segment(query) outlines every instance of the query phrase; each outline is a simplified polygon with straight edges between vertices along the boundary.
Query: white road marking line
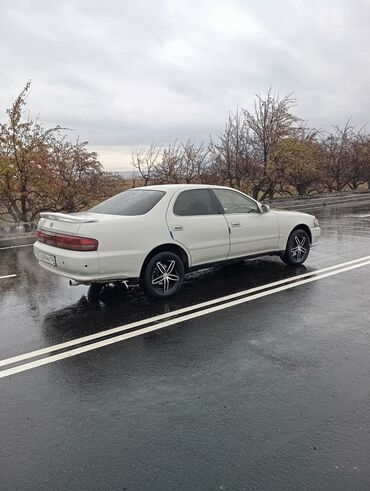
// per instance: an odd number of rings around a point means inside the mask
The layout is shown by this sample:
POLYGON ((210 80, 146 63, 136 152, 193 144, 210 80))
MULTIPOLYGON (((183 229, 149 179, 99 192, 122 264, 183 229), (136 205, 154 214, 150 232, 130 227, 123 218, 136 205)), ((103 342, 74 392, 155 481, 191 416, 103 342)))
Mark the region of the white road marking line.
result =
MULTIPOLYGON (((346 228, 348 233, 349 231, 350 235, 357 236, 359 234, 365 234, 369 233, 369 229, 359 230, 361 229, 356 228, 352 229, 352 230, 347 227, 346 228)), ((328 229, 323 232, 323 234, 330 233, 335 233, 340 234, 342 233, 340 228, 334 228, 332 229, 328 229)), ((347 233, 346 232, 342 232, 345 233, 347 233)))
POLYGON ((370 240, 370 236, 365 237, 365 236, 352 235, 340 233, 338 231, 338 233, 334 231, 329 231, 325 232, 328 234, 332 234, 336 236, 337 237, 349 237, 355 239, 357 239, 362 240, 360 239, 366 240, 370 240))
POLYGON ((273 287, 308 277, 313 275, 317 275, 324 272, 329 271, 368 260, 370 260, 370 256, 364 256, 364 257, 305 273, 255 287, 250 289, 220 297, 197 304, 189 306, 163 314, 143 319, 142 320, 127 324, 75 339, 23 354, 14 356, 6 359, 0 360, 0 367, 15 363, 74 346, 98 339, 149 324, 213 305, 217 303, 226 302, 230 300, 273 287))
POLYGON ((16 248, 26 247, 33 246, 33 242, 32 244, 28 244, 18 245, 10 246, 0 247, 0 250, 2 250, 16 248))
POLYGON ((18 276, 17 274, 9 274, 11 275, 0 276, 0 281, 1 279, 12 278, 18 276))
POLYGON ((71 357, 94 350, 154 331, 162 329, 166 327, 207 315, 222 310, 244 303, 305 284, 368 265, 370 265, 370 260, 354 264, 309 278, 304 279, 291 284, 283 285, 270 290, 257 293, 248 297, 236 299, 224 304, 218 305, 194 312, 150 326, 144 328, 90 344, 31 362, 0 371, 0 379, 25 371, 71 357))

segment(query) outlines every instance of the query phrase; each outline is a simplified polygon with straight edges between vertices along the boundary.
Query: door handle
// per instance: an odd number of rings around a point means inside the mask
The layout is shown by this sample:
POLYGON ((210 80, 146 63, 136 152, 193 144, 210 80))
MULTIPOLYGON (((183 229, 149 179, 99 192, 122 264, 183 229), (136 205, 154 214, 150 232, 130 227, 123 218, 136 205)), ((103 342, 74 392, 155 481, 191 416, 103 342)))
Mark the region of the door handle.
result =
POLYGON ((241 224, 240 222, 234 221, 232 223, 231 221, 231 226, 235 227, 239 227, 241 224))
POLYGON ((183 226, 181 225, 174 225, 173 228, 174 231, 179 231, 183 230, 183 226))

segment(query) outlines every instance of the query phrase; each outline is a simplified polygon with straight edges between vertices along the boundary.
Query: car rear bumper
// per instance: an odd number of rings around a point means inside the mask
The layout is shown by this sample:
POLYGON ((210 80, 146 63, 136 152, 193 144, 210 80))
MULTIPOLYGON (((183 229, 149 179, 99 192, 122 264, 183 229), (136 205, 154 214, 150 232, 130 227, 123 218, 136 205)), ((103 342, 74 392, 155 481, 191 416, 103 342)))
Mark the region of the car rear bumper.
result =
POLYGON ((97 251, 91 252, 86 252, 72 251, 47 245, 37 241, 33 246, 35 258, 38 259, 40 266, 46 270, 63 277, 74 280, 79 283, 105 282, 110 281, 131 279, 139 276, 133 268, 125 272, 120 271, 104 273, 101 272, 101 260, 97 251), (40 260, 40 253, 51 255, 55 257, 56 262, 56 266, 51 265, 40 260))
POLYGON ((82 252, 63 249, 47 245, 37 241, 34 244, 34 254, 43 268, 56 274, 79 281, 88 281, 99 276, 100 271, 99 258, 97 252, 82 252), (56 266, 51 265, 40 259, 41 255, 40 253, 55 256, 56 266))

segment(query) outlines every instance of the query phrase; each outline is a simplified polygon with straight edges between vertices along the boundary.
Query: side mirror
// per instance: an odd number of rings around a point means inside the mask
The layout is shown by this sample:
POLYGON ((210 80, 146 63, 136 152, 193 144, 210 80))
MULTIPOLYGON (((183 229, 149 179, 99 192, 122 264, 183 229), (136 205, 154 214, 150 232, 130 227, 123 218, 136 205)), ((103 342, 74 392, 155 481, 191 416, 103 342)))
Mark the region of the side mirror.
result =
POLYGON ((262 213, 268 213, 270 210, 270 206, 265 204, 261 204, 261 209, 262 213))

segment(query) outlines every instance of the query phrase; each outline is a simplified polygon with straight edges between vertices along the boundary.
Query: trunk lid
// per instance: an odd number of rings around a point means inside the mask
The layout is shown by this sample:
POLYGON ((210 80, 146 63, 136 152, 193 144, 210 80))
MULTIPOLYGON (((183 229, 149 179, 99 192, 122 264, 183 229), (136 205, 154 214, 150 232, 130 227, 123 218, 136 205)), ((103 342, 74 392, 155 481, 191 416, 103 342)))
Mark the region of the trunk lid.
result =
POLYGON ((82 224, 87 223, 97 222, 101 219, 102 215, 86 212, 71 214, 52 212, 44 212, 40 213, 41 217, 38 224, 39 229, 49 232, 56 232, 71 235, 77 235, 82 224))

